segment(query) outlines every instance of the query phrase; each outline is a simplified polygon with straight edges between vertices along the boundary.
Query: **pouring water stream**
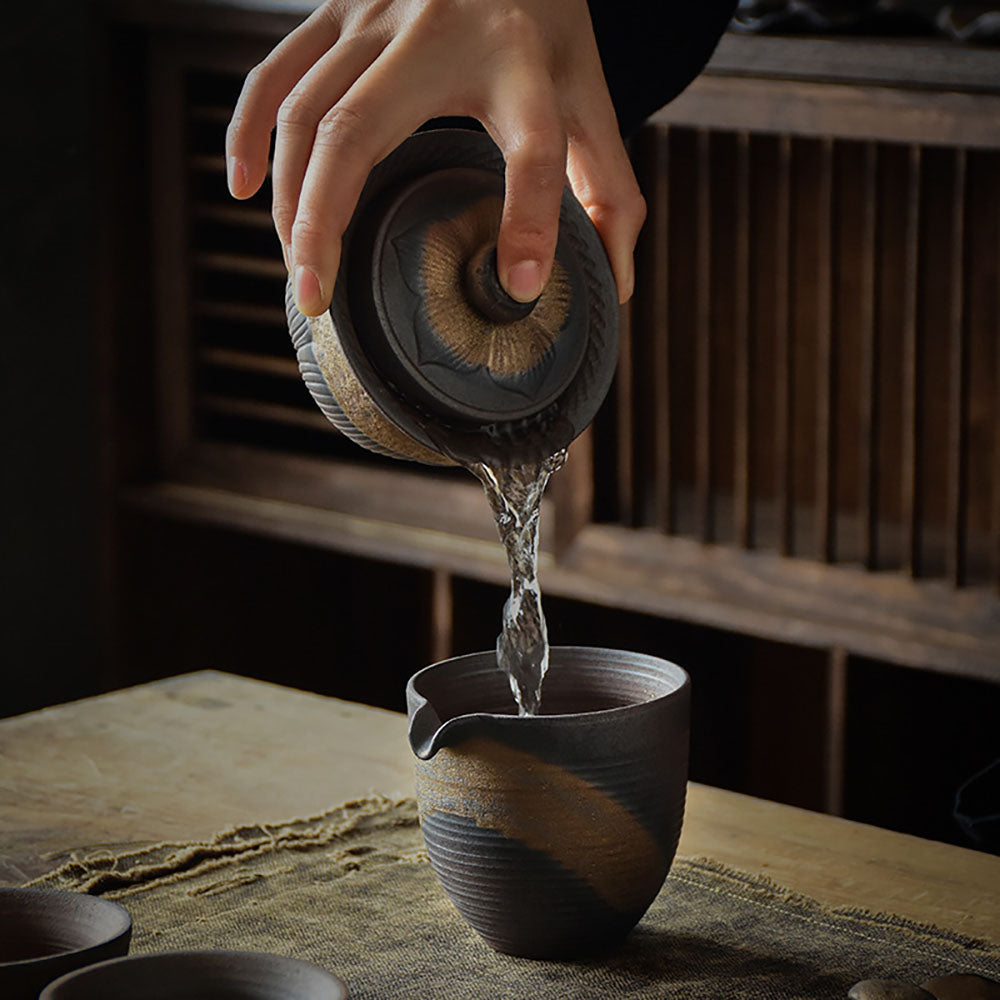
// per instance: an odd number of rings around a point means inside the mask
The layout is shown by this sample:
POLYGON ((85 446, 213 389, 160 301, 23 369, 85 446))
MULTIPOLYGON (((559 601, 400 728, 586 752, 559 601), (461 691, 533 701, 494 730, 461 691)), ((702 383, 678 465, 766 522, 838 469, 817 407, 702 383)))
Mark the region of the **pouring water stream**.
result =
POLYGON ((511 572, 511 593, 504 606, 502 630, 497 640, 497 664, 507 675, 520 715, 536 715, 540 707, 542 686, 549 661, 549 645, 538 580, 539 519, 542 495, 551 475, 562 467, 568 452, 563 449, 545 459, 512 466, 471 463, 466 467, 481 481, 492 509, 511 572))

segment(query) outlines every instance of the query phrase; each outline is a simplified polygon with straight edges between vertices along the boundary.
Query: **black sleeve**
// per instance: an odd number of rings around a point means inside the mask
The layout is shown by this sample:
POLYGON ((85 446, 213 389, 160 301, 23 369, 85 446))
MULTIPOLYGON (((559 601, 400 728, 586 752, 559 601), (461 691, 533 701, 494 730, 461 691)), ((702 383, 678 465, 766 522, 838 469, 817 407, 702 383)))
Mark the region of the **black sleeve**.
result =
POLYGON ((600 0, 588 0, 595 35, 607 83, 623 136, 630 134, 650 115, 678 95, 703 69, 734 12, 737 0, 600 0))

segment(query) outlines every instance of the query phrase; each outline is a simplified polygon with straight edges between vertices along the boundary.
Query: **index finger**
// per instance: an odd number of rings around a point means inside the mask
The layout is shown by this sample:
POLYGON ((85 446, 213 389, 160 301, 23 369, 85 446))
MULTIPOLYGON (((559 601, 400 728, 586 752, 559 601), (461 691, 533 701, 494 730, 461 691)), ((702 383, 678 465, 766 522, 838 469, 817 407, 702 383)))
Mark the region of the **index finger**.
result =
POLYGON ((298 310, 307 315, 316 316, 329 307, 339 266, 341 238, 348 225, 371 168, 409 135, 425 119, 402 102, 386 100, 384 89, 365 75, 320 121, 303 181, 291 234, 292 255, 295 265, 294 288, 298 310))
POLYGON ((305 74, 339 38, 340 27, 328 6, 324 4, 280 42, 263 61, 252 68, 245 80, 226 133, 226 153, 227 175, 231 195, 241 199, 249 198, 258 190, 266 174, 270 135, 281 103, 305 74))

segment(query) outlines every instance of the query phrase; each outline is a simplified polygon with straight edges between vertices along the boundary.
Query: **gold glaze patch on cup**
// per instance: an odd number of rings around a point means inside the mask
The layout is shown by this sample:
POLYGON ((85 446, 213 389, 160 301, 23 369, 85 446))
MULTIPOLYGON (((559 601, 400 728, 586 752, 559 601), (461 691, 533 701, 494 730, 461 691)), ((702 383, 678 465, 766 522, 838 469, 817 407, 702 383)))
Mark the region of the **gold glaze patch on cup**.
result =
POLYGON ((417 761, 416 788, 422 819, 438 811, 458 815, 546 855, 585 882, 613 909, 626 913, 649 904, 649 883, 663 877, 669 863, 664 851, 646 827, 619 802, 583 778, 533 755, 488 738, 471 738, 453 747, 442 748, 431 761, 417 761))

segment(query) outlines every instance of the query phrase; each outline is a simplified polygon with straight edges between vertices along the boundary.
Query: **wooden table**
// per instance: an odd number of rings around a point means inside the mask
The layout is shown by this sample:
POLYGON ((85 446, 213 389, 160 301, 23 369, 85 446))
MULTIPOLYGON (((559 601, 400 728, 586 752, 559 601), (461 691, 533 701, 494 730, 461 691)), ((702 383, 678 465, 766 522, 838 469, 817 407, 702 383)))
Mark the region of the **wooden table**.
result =
MULTIPOLYGON (((411 794, 411 763, 404 716, 217 672, 200 672, 0 721, 0 884, 17 884, 49 870, 71 849, 100 845, 203 838, 228 825, 305 816, 374 790, 394 797, 411 794)), ((679 854, 708 857, 767 876, 825 902, 889 911, 1000 943, 1000 858, 920 839, 692 783, 679 854)))

